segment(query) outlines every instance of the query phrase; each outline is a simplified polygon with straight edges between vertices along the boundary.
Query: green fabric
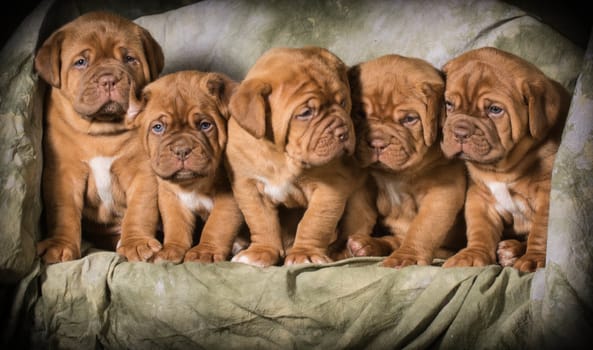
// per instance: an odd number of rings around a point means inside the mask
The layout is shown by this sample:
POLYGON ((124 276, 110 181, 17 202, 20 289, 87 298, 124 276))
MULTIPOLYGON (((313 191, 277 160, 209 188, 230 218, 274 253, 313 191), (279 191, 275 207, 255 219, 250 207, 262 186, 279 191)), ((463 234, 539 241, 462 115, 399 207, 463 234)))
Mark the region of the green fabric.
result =
POLYGON ((69 1, 45 1, 29 16, 0 53, 0 292, 4 314, 1 348, 107 349, 361 349, 535 349, 578 348, 593 336, 593 251, 590 247, 593 240, 593 182, 593 41, 585 52, 546 25, 521 10, 499 1, 426 0, 416 1, 295 0, 247 1, 236 0, 159 2, 69 1), (353 259, 326 265, 259 268, 235 263, 162 265, 123 262, 115 253, 86 250, 88 254, 80 260, 45 267, 35 257, 34 242, 40 237, 41 111, 43 88, 33 71, 34 46, 62 23, 80 13, 103 6, 133 18, 147 28, 165 49, 165 73, 183 69, 216 70, 240 80, 262 52, 273 46, 319 45, 328 47, 350 65, 390 52, 423 58, 438 67, 452 57, 469 49, 490 44, 527 58, 575 93, 553 175, 547 267, 531 274, 520 274, 511 268, 498 267, 442 269, 438 265, 397 270, 378 267, 379 258, 353 259))
POLYGON ((508 332, 518 323, 529 319, 529 293, 532 274, 519 274, 515 269, 502 267, 443 269, 439 267, 413 267, 397 270, 378 266, 379 258, 351 259, 325 265, 262 268, 228 262, 215 264, 188 263, 177 265, 122 262, 114 253, 101 252, 76 261, 50 266, 42 274, 41 294, 35 308, 36 330, 34 337, 42 343, 48 341, 60 348, 94 348, 97 342, 108 348, 171 349, 267 349, 424 348, 435 344, 443 348, 474 349, 498 347, 501 335, 510 346, 525 345, 525 339, 508 332))

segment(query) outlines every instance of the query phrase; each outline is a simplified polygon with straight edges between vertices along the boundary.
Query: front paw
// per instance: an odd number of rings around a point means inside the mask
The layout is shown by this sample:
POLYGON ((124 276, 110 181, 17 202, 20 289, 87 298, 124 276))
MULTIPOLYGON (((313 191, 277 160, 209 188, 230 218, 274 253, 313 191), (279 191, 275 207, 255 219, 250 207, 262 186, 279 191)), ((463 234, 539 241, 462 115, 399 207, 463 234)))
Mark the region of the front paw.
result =
POLYGON ((456 254, 450 258, 446 260, 442 267, 446 268, 451 267, 469 267, 474 266, 478 267, 490 265, 496 263, 494 256, 487 253, 481 250, 473 248, 464 248, 456 254))
POLYGON ((528 252, 521 257, 514 263, 513 267, 523 272, 533 272, 540 268, 545 267, 546 254, 537 252, 528 252))
POLYGON ((185 254, 184 261, 187 262, 191 262, 212 263, 217 262, 226 261, 228 257, 228 253, 214 247, 207 245, 199 244, 192 248, 185 254))
POLYGON ((121 240, 119 246, 118 244, 117 253, 125 257, 128 261, 132 262, 143 261, 148 261, 158 252, 163 248, 160 242, 154 238, 144 237, 140 238, 132 238, 121 240))
POLYGON ((315 263, 318 264, 330 263, 332 260, 322 249, 312 248, 314 249, 302 248, 292 248, 286 257, 284 261, 284 265, 307 264, 315 263))
POLYGON ((183 247, 178 245, 170 244, 164 244, 162 250, 158 251, 154 257, 154 263, 163 262, 171 262, 176 264, 182 262, 185 254, 187 250, 187 247, 183 247))
POLYGON ((270 248, 260 247, 255 247, 251 246, 245 250, 241 251, 231 259, 232 262, 237 262, 251 265, 261 267, 266 267, 271 266, 277 264, 280 259, 280 253, 270 248))
POLYGON ((394 252, 383 261, 381 265, 385 267, 400 268, 412 265, 429 265, 432 261, 431 257, 427 257, 420 254, 413 249, 400 248, 394 252))
POLYGON ((38 242, 36 247, 37 255, 41 257, 42 261, 47 264, 51 264, 56 263, 74 260, 81 257, 80 248, 77 244, 58 238, 49 238, 42 241, 38 242))
POLYGON ((347 248, 351 256, 355 257, 374 256, 386 256, 390 254, 392 250, 391 247, 381 240, 367 235, 362 235, 356 234, 349 237, 347 244, 347 248))
POLYGON ((506 267, 513 266, 520 256, 521 257, 525 252, 526 246, 525 242, 519 242, 518 240, 511 239, 502 241, 498 243, 497 251, 498 261, 501 266, 506 267))

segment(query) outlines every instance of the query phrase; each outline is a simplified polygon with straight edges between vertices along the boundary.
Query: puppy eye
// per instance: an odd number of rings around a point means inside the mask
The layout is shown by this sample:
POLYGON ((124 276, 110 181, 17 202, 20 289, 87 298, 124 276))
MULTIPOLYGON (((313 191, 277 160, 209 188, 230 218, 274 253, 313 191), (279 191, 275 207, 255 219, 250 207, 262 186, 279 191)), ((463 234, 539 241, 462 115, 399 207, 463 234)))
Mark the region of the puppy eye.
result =
POLYGON ((84 68, 88 65, 88 61, 84 58, 80 58, 74 62, 74 67, 79 68, 84 68))
POLYGON ((299 113, 300 114, 295 115, 295 118, 301 120, 306 120, 310 119, 313 115, 313 109, 309 108, 306 108, 299 113))
POLYGON ((446 100, 445 103, 446 107, 446 111, 449 112, 453 111, 454 110, 454 106, 453 102, 452 102, 448 100, 446 100))
POLYGON ((208 131, 208 130, 212 129, 213 125, 212 123, 206 120, 204 120, 200 122, 199 125, 200 130, 204 131, 208 131))
POLYGON ((405 117, 400 120, 400 123, 405 126, 411 126, 415 124, 419 121, 419 117, 418 117, 414 115, 406 115, 405 117))
POLYGON ((161 122, 156 121, 153 125, 152 124, 151 131, 156 135, 160 135, 164 133, 165 129, 165 125, 161 122))
POLYGON ((499 106, 495 105, 490 105, 487 110, 488 114, 489 117, 493 117, 494 118, 499 117, 504 113, 504 109, 499 106))
POLYGON ((130 55, 125 55, 124 58, 124 63, 133 63, 137 61, 136 58, 130 55))

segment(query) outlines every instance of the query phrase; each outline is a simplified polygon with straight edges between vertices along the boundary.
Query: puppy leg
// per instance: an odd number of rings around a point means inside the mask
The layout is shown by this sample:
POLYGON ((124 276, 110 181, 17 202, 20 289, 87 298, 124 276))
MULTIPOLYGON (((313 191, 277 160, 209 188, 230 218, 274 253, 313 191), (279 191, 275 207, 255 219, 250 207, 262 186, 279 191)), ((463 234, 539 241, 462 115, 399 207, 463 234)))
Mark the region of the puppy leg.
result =
POLYGON ((519 270, 525 272, 532 272, 537 269, 545 266, 547 243, 547 225, 549 213, 549 186, 542 186, 542 188, 537 192, 535 203, 541 203, 536 209, 531 230, 527 238, 527 244, 525 254, 516 261, 513 266, 519 270))
POLYGON ((120 243, 117 249, 118 253, 127 258, 128 261, 149 261, 162 247, 161 243, 155 238, 157 229, 159 216, 157 204, 157 183, 155 178, 148 172, 140 172, 131 184, 126 193, 127 203, 127 207, 122 222, 122 231, 120 243))
POLYGON ((214 199, 214 206, 206 222, 201 234, 199 244, 188 251, 185 255, 184 261, 196 261, 206 263, 223 261, 227 260, 233 247, 236 238, 243 223, 243 216, 234 198, 232 193, 228 191, 216 195, 214 199))
POLYGON ((49 264, 78 259, 81 255, 81 227, 83 200, 83 195, 85 187, 85 182, 80 180, 86 177, 83 168, 63 167, 63 173, 58 176, 54 167, 46 167, 44 171, 43 182, 45 209, 47 217, 48 238, 37 243, 37 253, 45 263, 49 264))
POLYGON ((163 224, 164 235, 163 242, 163 248, 158 252, 154 258, 154 262, 169 261, 175 263, 181 263, 187 250, 191 247, 193 234, 197 218, 191 210, 183 206, 178 199, 176 194, 169 190, 159 183, 158 204, 159 210, 163 224))
POLYGON ((243 263, 261 267, 271 266, 277 264, 280 260, 284 253, 280 223, 278 215, 278 211, 275 205, 262 197, 255 184, 252 180, 242 179, 236 179, 233 185, 233 193, 250 231, 250 238, 251 242, 248 248, 240 252, 233 257, 231 261, 243 263))
POLYGON ((503 223, 501 217, 487 204, 492 202, 486 199, 487 195, 478 188, 476 184, 470 181, 467 196, 464 214, 467 226, 467 247, 462 249, 456 254, 444 262, 443 267, 484 266, 496 263, 496 251, 498 242, 500 241, 503 229, 503 223))

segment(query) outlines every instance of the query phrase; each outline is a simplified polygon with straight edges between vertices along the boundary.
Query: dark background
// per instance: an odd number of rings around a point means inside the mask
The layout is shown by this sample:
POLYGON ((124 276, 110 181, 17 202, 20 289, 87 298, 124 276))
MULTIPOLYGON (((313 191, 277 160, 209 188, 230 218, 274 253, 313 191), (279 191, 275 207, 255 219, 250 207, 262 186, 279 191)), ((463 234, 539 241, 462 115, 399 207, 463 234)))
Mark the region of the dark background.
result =
MULTIPOLYGON (((586 1, 568 0, 551 1, 547 0, 507 0, 508 3, 516 5, 539 18, 566 36, 582 48, 586 48, 591 32, 593 20, 593 15, 591 11, 586 8, 586 1)), ((42 1, 38 0, 18 0, 14 2, 5 3, 1 20, 0 39, 0 47, 3 47, 21 21, 42 1)))

